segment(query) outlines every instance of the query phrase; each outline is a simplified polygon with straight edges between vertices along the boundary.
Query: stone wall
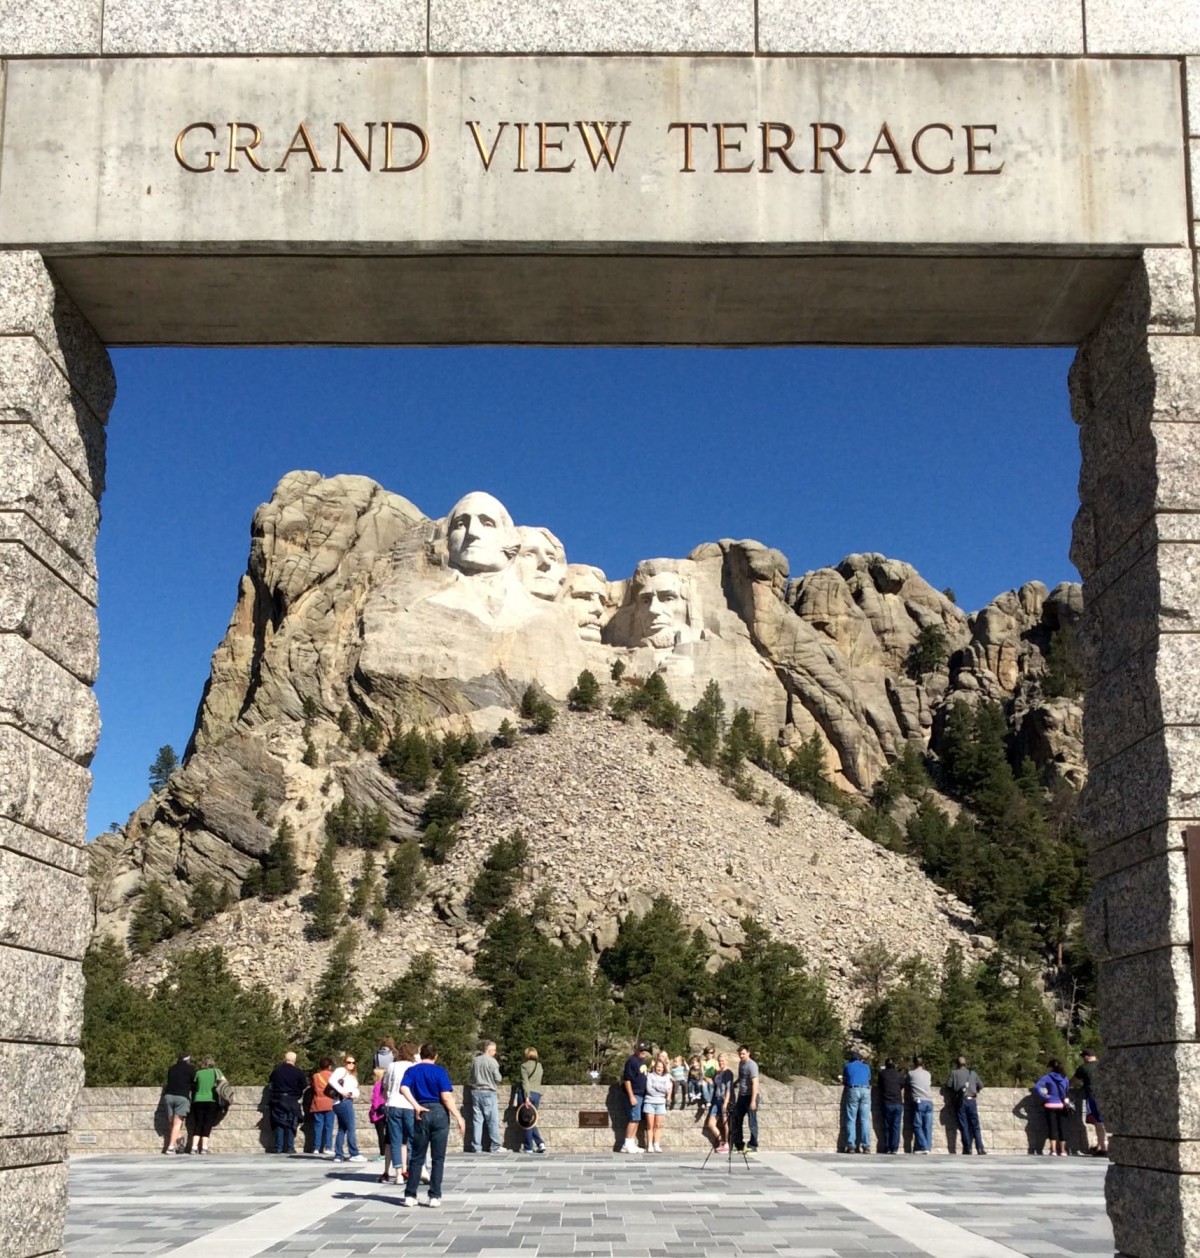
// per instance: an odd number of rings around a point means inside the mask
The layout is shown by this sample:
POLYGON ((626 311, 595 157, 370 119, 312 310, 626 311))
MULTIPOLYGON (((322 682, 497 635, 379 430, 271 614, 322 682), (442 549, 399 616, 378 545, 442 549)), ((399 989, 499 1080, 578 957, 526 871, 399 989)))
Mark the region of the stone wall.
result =
MULTIPOLYGON (((160 1090, 151 1088, 88 1088, 81 1093, 72 1118, 71 1151, 76 1154, 152 1153, 161 1149, 164 1120, 159 1108, 160 1090)), ((615 1086, 563 1086, 544 1089, 539 1129, 552 1151, 614 1151, 619 1134, 623 1137, 626 1112, 621 1091, 615 1086), (608 1114, 606 1127, 579 1128, 580 1112, 608 1114)), ((815 1084, 796 1087, 765 1081, 760 1119, 760 1138, 764 1147, 811 1152, 830 1152, 838 1148, 840 1087, 815 1084)), ((991 1152, 1025 1154, 1042 1147, 1046 1130, 1040 1106, 1022 1089, 995 1088, 981 1093, 980 1110, 985 1142, 991 1152)), ((213 1135, 216 1152, 253 1153, 274 1145, 260 1087, 238 1087, 236 1100, 213 1135)), ((667 1114, 662 1142, 667 1152, 706 1148, 695 1106, 667 1114)), ((949 1152, 954 1121, 949 1107, 941 1107, 935 1118, 935 1153, 949 1152)), ((367 1106, 359 1105, 357 1115, 360 1147, 369 1156, 376 1152, 375 1135, 367 1121, 367 1106)), ((507 1122, 505 1142, 510 1148, 518 1145, 515 1128, 507 1122)), ((1077 1123, 1076 1145, 1083 1141, 1082 1129, 1077 1123)), ((874 1129, 881 1130, 878 1112, 874 1129)))

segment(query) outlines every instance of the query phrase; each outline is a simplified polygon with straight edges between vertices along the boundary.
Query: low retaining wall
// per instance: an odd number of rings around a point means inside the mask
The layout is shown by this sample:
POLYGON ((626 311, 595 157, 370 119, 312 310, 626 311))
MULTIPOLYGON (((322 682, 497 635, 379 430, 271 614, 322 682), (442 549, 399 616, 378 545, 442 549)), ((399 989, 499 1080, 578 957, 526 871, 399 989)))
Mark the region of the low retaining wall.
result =
MULTIPOLYGON (((70 1149, 76 1153, 145 1153, 159 1151, 166 1128, 158 1088, 86 1088, 81 1092, 72 1115, 70 1149)), ((762 1088, 759 1120, 761 1144, 768 1148, 815 1152, 835 1150, 839 1145, 841 1088, 816 1084, 789 1086, 766 1079, 762 1088)), ((612 1151, 624 1134, 626 1111, 623 1092, 616 1086, 547 1086, 541 1098, 539 1129, 551 1149, 567 1151, 612 1151), (581 1122, 600 1122, 603 1114, 603 1126, 581 1126, 581 1122)), ((1026 1090, 995 1088, 981 1093, 979 1109, 986 1147, 996 1153, 1040 1152, 1047 1136, 1041 1105, 1026 1090)), ((214 1131, 213 1144, 218 1152, 257 1153, 274 1147, 263 1087, 236 1087, 236 1099, 214 1131)), ((662 1136, 664 1151, 679 1151, 707 1146, 694 1106, 667 1113, 662 1136)), ((935 1104, 934 1153, 953 1152, 958 1146, 951 1107, 935 1104)), ((367 1105, 357 1106, 359 1145, 369 1157, 376 1152, 376 1136, 367 1118, 367 1105)), ((514 1149, 519 1143, 517 1129, 505 1115, 505 1144, 514 1149)), ((1085 1145, 1082 1122, 1076 1117, 1071 1145, 1079 1149, 1085 1145)), ((311 1123, 304 1124, 305 1148, 311 1147, 311 1123)), ((873 1122, 876 1135, 882 1130, 878 1104, 873 1122)), ((906 1124, 905 1148, 910 1139, 906 1124)))

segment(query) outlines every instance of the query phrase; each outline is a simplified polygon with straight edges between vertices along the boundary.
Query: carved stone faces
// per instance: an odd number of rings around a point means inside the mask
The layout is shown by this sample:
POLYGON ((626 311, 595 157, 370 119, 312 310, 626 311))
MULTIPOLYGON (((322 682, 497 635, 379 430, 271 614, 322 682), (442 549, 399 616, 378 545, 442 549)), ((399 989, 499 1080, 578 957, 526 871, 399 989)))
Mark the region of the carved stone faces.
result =
POLYGON ((566 553, 561 541, 547 529, 541 527, 521 526, 518 530, 520 545, 517 560, 518 575, 525 588, 536 597, 551 601, 559 597, 567 577, 566 553))
POLYGON ((466 495, 456 504, 447 518, 447 538, 450 567, 467 574, 503 571, 511 565, 519 547, 519 538, 510 515, 500 502, 489 494, 476 490, 466 495))
POLYGON ((602 570, 588 565, 571 565, 568 569, 565 591, 565 597, 569 608, 574 616, 580 638, 585 641, 601 642, 601 632, 610 612, 607 580, 602 570))
POLYGON ((634 613, 634 630, 638 644, 661 648, 671 647, 687 635, 689 620, 689 600, 685 579, 677 572, 663 571, 635 578, 634 613))

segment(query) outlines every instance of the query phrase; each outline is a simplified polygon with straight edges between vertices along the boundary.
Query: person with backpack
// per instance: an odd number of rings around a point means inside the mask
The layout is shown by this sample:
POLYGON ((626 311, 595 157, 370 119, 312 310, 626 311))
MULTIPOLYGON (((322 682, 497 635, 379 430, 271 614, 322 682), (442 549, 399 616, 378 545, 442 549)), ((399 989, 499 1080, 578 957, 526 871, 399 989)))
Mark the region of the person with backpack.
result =
POLYGON ((1041 1100, 1047 1122, 1051 1156, 1063 1157, 1068 1156, 1065 1128, 1065 1119, 1068 1111, 1070 1082, 1062 1072, 1060 1064, 1056 1059, 1049 1059, 1046 1072, 1034 1085, 1034 1090, 1041 1100))
POLYGON ((318 1070, 312 1075, 311 1092, 312 1097, 310 1109, 313 1120, 313 1151, 315 1156, 332 1157, 334 1122, 333 1108, 335 1095, 329 1085, 334 1063, 331 1058, 327 1056, 320 1059, 318 1070))
POLYGON ((983 1144, 978 1113, 977 1099, 984 1086, 978 1074, 968 1066, 965 1056, 958 1056, 955 1068, 948 1075, 944 1090, 948 1093, 954 1108, 962 1146, 959 1153, 971 1155, 973 1143, 979 1155, 987 1154, 983 1144))

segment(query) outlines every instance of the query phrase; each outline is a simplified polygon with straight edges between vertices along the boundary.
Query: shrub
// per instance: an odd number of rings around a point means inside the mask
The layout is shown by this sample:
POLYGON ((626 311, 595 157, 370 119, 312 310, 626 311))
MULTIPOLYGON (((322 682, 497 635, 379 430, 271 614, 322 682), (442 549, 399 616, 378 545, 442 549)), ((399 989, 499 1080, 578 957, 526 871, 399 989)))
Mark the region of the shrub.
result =
POLYGON ((169 938, 177 933, 181 924, 179 914, 169 902, 161 882, 155 879, 145 885, 129 924, 127 938, 130 949, 135 955, 146 955, 156 943, 169 938))
POLYGON ((567 697, 569 706, 574 710, 583 711, 594 711, 599 709, 602 703, 599 683, 595 677, 590 671, 585 669, 579 675, 575 685, 569 692, 567 697))
POLYGON ((529 854, 528 844, 518 829, 507 838, 499 840, 488 855, 473 883, 467 899, 467 911, 473 920, 483 922, 504 906, 511 897, 529 854))
POLYGON ((497 732, 493 739, 493 745, 500 748, 511 748, 517 740, 518 734, 517 729, 506 717, 501 723, 497 732))
POLYGON ((419 844, 412 840, 401 840, 397 845, 386 867, 385 876, 384 904, 387 908, 402 912, 408 911, 415 905, 425 889, 426 879, 425 870, 419 844))

